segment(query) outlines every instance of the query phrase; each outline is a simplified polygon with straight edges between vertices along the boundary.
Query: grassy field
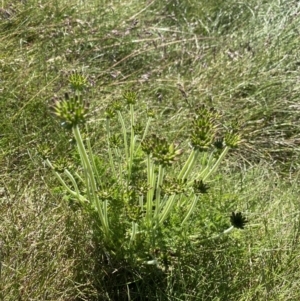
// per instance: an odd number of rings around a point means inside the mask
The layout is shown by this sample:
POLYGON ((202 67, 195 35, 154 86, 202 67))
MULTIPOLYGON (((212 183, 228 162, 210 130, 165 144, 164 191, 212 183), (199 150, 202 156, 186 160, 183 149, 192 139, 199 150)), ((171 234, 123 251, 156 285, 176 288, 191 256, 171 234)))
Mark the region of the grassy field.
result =
MULTIPOLYGON (((271 0, 225 1, 217 0, 87 1, 1 0, 0 6, 0 297, 3 301, 78 300, 238 300, 295 301, 300 299, 300 248, 299 244, 300 212, 298 179, 300 134, 299 125, 299 73, 300 63, 299 48, 300 4, 293 0, 271 0), (87 88, 83 95, 89 103, 90 114, 82 135, 90 138, 92 148, 107 179, 107 186, 113 186, 107 164, 109 149, 106 138, 105 113, 111 104, 121 99, 125 91, 134 90, 138 96, 135 112, 136 125, 146 123, 147 113, 154 116, 149 132, 161 135, 187 149, 191 122, 195 109, 201 104, 215 109, 221 114, 220 125, 224 131, 237 122, 242 140, 238 148, 231 150, 209 182, 209 193, 204 195, 184 228, 180 227, 181 206, 176 209, 163 230, 163 248, 149 250, 147 246, 137 246, 134 252, 110 248, 103 240, 95 217, 73 201, 45 163, 42 154, 47 149, 51 161, 57 163, 67 158, 78 165, 79 161, 71 131, 64 129, 50 111, 53 100, 63 98, 66 93, 72 94, 69 77, 75 72, 85 75, 87 88), (249 220, 244 229, 236 229, 225 235, 218 235, 231 226, 231 212, 240 212, 249 220), (159 259, 159 265, 147 265, 144 260, 150 253, 159 259)), ((120 133, 120 124, 112 119, 111 130, 114 135, 120 133)), ((172 176, 177 176, 179 162, 167 172, 172 176)), ((126 217, 113 211, 116 224, 126 217)), ((130 117, 124 106, 124 116, 128 129, 130 117)))

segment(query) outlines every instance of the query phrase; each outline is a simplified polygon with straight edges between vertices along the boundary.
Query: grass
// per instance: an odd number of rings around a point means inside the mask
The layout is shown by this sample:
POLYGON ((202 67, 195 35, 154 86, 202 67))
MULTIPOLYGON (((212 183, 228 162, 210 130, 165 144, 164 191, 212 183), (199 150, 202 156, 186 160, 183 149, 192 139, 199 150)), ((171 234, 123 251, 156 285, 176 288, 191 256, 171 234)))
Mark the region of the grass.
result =
MULTIPOLYGON (((253 0, 245 2, 227 1, 151 1, 146 4, 141 1, 34 1, 4 1, 0 5, 0 246, 1 264, 0 299, 9 300, 280 300, 299 300, 299 234, 298 169, 299 165, 298 86, 299 57, 298 52, 299 4, 295 1, 269 1, 253 0), (105 163, 104 111, 108 104, 121 97, 124 91, 131 88, 138 92, 139 100, 137 119, 143 123, 145 111, 153 111, 156 117, 151 130, 186 146, 188 125, 195 106, 200 103, 211 105, 223 113, 225 126, 236 119, 240 122, 240 132, 244 140, 240 148, 232 152, 211 183, 210 193, 200 203, 186 231, 194 237, 189 240, 179 228, 167 234, 167 244, 171 249, 165 264, 158 266, 136 265, 124 258, 114 258, 102 242, 96 239, 91 227, 94 219, 66 199, 66 195, 43 162, 39 152, 40 147, 46 145, 51 148, 51 159, 56 160, 72 152, 71 134, 62 129, 48 110, 53 96, 62 97, 68 90, 68 76, 73 70, 80 70, 88 77, 89 87, 88 96, 92 113, 85 134, 90 136, 94 151, 105 163), (210 240, 230 226, 231 211, 242 211, 249 221, 245 230, 235 230, 228 235, 210 240)), ((118 132, 119 125, 112 123, 112 130, 118 132)))

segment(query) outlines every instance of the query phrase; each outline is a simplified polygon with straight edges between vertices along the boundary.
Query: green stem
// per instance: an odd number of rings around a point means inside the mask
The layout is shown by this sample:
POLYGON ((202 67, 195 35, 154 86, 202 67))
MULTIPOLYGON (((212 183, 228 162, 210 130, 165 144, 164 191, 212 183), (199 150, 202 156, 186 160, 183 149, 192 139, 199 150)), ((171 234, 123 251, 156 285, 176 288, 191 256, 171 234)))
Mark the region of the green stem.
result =
POLYGON ((143 141, 148 133, 148 131, 150 124, 152 120, 152 119, 153 118, 149 117, 146 124, 144 132, 142 138, 143 141))
POLYGON ((156 188, 155 203, 155 209, 154 218, 157 219, 160 207, 161 193, 161 188, 163 181, 164 173, 164 169, 162 165, 159 165, 159 168, 157 182, 156 188))
POLYGON ((205 174, 211 167, 212 162, 213 158, 213 152, 212 152, 209 157, 208 161, 206 162, 203 161, 207 159, 207 153, 205 157, 206 158, 202 158, 202 166, 205 165, 205 167, 199 174, 196 178, 197 179, 203 178, 205 174))
POLYGON ((168 199, 165 206, 164 205, 163 212, 162 210, 159 220, 160 225, 166 218, 167 218, 173 207, 175 203, 176 197, 175 193, 174 195, 171 195, 168 199))
POLYGON ((95 161, 93 154, 92 147, 91 149, 90 139, 87 139, 88 152, 89 152, 92 165, 93 173, 93 174, 96 178, 96 184, 101 185, 102 187, 101 179, 99 175, 98 170, 96 166, 95 161))
POLYGON ((195 194, 191 205, 189 209, 187 214, 181 224, 182 227, 184 224, 188 219, 192 213, 193 212, 198 200, 198 196, 196 195, 195 194))
POLYGON ((95 198, 96 184, 93 185, 92 180, 93 182, 93 178, 91 178, 92 170, 87 153, 82 140, 80 133, 79 127, 76 125, 73 129, 73 134, 74 134, 77 145, 78 150, 83 168, 84 175, 85 179, 85 183, 87 190, 87 195, 90 202, 95 203, 95 198))
POLYGON ((105 205, 105 201, 102 205, 97 194, 97 190, 96 183, 89 157, 84 146, 80 133, 79 128, 80 127, 76 126, 74 127, 73 128, 73 133, 75 137, 77 143, 78 149, 80 155, 81 161, 85 170, 86 178, 86 185, 88 192, 92 198, 92 200, 96 206, 99 215, 100 221, 103 227, 104 232, 108 237, 109 233, 109 227, 107 215, 107 209, 105 205))
POLYGON ((197 150, 193 149, 192 150, 188 158, 183 167, 178 176, 178 179, 184 179, 188 177, 191 171, 198 156, 199 152, 197 150))
MULTIPOLYGON (((150 116, 147 121, 146 127, 145 127, 143 135, 141 141, 143 141, 148 133, 149 127, 152 119, 150 116)), ((141 146, 141 144, 140 142, 136 150, 136 152, 137 154, 141 146)))
POLYGON ((78 195, 78 199, 80 202, 80 194, 78 186, 74 178, 70 172, 66 169, 65 168, 64 172, 68 177, 71 181, 75 189, 76 193, 78 195))
POLYGON ((121 124, 123 135, 124 144, 125 150, 126 162, 128 162, 129 156, 128 146, 127 137, 126 128, 124 120, 122 115, 120 111, 117 111, 118 115, 119 121, 121 124))
POLYGON ((210 170, 203 178, 203 179, 201 180, 206 181, 209 176, 216 171, 219 166, 221 162, 224 158, 228 152, 230 148, 231 147, 226 146, 216 162, 215 163, 214 165, 210 170))
MULTIPOLYGON (((201 241, 197 240, 196 243, 199 244, 197 243, 202 243, 207 241, 216 239, 221 237, 229 233, 234 230, 234 226, 230 226, 229 228, 225 230, 221 233, 206 239, 200 240, 201 241)), ((197 235, 192 235, 194 236, 190 236, 190 239, 194 239, 200 237, 197 235)))
POLYGON ((152 224, 152 213, 153 197, 154 193, 155 181, 154 164, 151 161, 150 155, 148 155, 147 158, 147 177, 148 187, 146 205, 146 225, 151 228, 152 224))
POLYGON ((134 108, 132 104, 130 104, 130 108, 131 126, 131 132, 129 152, 130 159, 128 163, 128 177, 130 180, 134 155, 135 142, 134 125, 135 124, 134 117, 134 108))
POLYGON ((137 222, 136 224, 133 220, 132 224, 132 228, 130 240, 130 244, 132 244, 135 240, 136 235, 138 228, 137 222))
POLYGON ((78 191, 74 191, 71 189, 69 187, 61 177, 60 174, 55 171, 53 166, 49 160, 48 158, 46 161, 46 163, 53 171, 56 177, 62 185, 67 191, 69 193, 74 197, 78 199, 81 203, 88 203, 89 201, 79 193, 76 192, 78 191))
POLYGON ((97 189, 96 186, 96 182, 94 176, 92 167, 89 159, 84 145, 80 133, 79 127, 76 125, 77 126, 73 127, 73 133, 75 137, 77 143, 78 149, 80 156, 82 162, 87 171, 88 178, 86 179, 92 191, 92 195, 95 196, 95 193, 97 189))
POLYGON ((107 141, 108 150, 109 160, 110 165, 113 175, 114 178, 117 179, 117 176, 113 160, 112 152, 110 144, 110 139, 111 135, 110 130, 110 123, 108 117, 106 120, 107 141))

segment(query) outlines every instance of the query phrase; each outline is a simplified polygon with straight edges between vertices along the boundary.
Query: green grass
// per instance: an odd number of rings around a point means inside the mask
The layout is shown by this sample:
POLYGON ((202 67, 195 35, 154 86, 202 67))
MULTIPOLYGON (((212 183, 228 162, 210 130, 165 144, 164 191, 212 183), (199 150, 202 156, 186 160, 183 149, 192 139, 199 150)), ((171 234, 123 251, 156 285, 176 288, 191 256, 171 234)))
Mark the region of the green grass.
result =
MULTIPOLYGON (((298 49, 299 7, 297 1, 198 1, 153 1, 146 4, 142 1, 4 1, 0 2, 0 255, 1 264, 0 285, 0 299, 7 300, 244 300, 299 300, 299 213, 298 186, 299 148, 298 83, 299 61, 298 49), (166 234, 166 243, 176 255, 169 254, 166 264, 158 267, 134 264, 124 257, 115 258, 101 241, 96 239, 92 218, 66 199, 66 195, 41 158, 39 148, 46 145, 51 148, 51 159, 56 160, 73 153, 72 134, 63 130, 48 110, 53 97, 63 97, 65 92, 69 92, 68 76, 73 70, 80 70, 88 77, 89 89, 87 94, 92 112, 86 128, 94 150, 105 163, 106 151, 104 110, 112 101, 120 99, 125 90, 134 89, 139 95, 136 119, 143 122, 146 110, 152 110, 157 115, 150 132, 159 133, 187 147, 187 128, 195 106, 201 103, 213 106, 222 112, 224 126, 237 119, 241 122, 240 132, 244 140, 241 146, 230 155, 211 183, 210 193, 202 199, 184 234, 179 228, 166 234), (226 236, 210 239, 230 226, 230 213, 240 211, 250 220, 244 230, 235 230, 226 236), (193 235, 193 239, 187 239, 186 235, 193 235)), ((117 133, 120 125, 112 123, 113 130, 117 133)))

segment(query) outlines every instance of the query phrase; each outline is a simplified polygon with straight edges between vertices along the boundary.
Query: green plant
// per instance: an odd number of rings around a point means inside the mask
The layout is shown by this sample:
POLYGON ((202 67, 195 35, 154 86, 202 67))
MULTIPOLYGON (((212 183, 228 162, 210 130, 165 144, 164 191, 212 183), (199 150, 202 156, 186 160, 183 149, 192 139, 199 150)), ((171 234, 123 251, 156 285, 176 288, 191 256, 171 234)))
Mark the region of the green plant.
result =
POLYGON ((123 102, 113 102, 106 110, 106 133, 108 157, 108 163, 106 175, 99 173, 97 157, 93 153, 89 138, 84 143, 79 127, 87 118, 88 107, 83 98, 86 80, 81 74, 75 73, 70 76, 70 82, 74 97, 66 95, 64 100, 55 100, 53 107, 54 114, 60 118, 64 127, 72 130, 76 143, 81 165, 81 176, 77 171, 73 174, 65 166, 57 168, 46 158, 47 163, 53 170, 56 176, 66 191, 82 205, 86 210, 97 213, 105 241, 116 248, 116 240, 122 247, 129 248, 143 242, 146 249, 155 249, 166 225, 167 221, 178 206, 182 208, 181 228, 183 227, 194 211, 201 195, 207 193, 209 187, 206 183, 213 173, 217 170, 229 149, 238 145, 240 139, 238 134, 232 130, 225 133, 224 139, 215 138, 220 131, 218 124, 219 114, 215 111, 204 106, 197 108, 191 123, 190 136, 190 153, 181 161, 183 150, 175 142, 169 143, 166 139, 154 134, 148 134, 153 116, 148 116, 144 128, 135 121, 135 107, 137 100, 137 94, 129 90, 123 94, 123 102), (121 135, 112 133, 110 123, 116 115, 121 127, 121 135), (130 121, 128 128, 124 116, 123 107, 129 108, 130 121), (62 179, 62 172, 67 180, 62 179), (116 239, 120 235, 124 237, 116 239), (78 186, 83 185, 83 189, 78 186))
MULTIPOLYGON (((1 167, 0 204, 1 300, 227 300, 299 300, 299 242, 299 92, 298 85, 299 57, 298 50, 299 6, 296 1, 197 1, 72 1, 3 1, 0 10, 0 85, 1 120, 0 131, 1 167), (194 109, 198 103, 208 104, 226 114, 226 120, 233 120, 238 117, 241 122, 239 130, 246 142, 238 151, 232 151, 228 161, 202 184, 209 186, 208 194, 201 194, 187 220, 181 225, 193 200, 188 198, 190 188, 182 192, 167 218, 156 231, 155 241, 157 248, 150 250, 154 257, 143 255, 150 245, 141 226, 129 249, 122 242, 130 241, 132 221, 141 224, 145 215, 145 208, 141 209, 138 203, 140 195, 146 202, 148 189, 147 184, 146 155, 141 149, 134 156, 129 189, 116 181, 109 165, 103 108, 132 84, 139 95, 138 105, 134 105, 135 119, 134 133, 142 137, 147 119, 144 108, 155 111, 146 139, 156 132, 157 138, 178 142, 184 151, 178 160, 165 168, 160 200, 173 190, 178 191, 187 184, 177 179, 180 170, 191 151, 186 141, 188 124, 192 121, 194 109), (108 200, 108 218, 115 245, 121 250, 128 249, 143 260, 134 265, 128 259, 129 252, 117 257, 106 250, 113 247, 103 241, 103 232, 97 211, 86 203, 82 204, 63 187, 49 169, 45 170, 37 153, 39 146, 47 145, 43 152, 69 187, 74 190, 72 183, 64 173, 65 168, 75 177, 80 193, 87 198, 86 186, 76 175, 84 177, 72 130, 62 130, 55 119, 48 116, 48 99, 54 93, 60 95, 69 80, 63 75, 74 69, 88 71, 89 94, 91 115, 87 123, 79 126, 83 141, 88 153, 87 137, 91 143, 96 167, 101 180, 99 198, 108 200), (229 235, 215 235, 229 227, 231 211, 247 213, 252 225, 245 231, 234 231, 229 235), (155 266, 139 264, 156 259, 170 269, 161 270, 155 266)), ((125 161, 124 143, 117 112, 109 121, 111 151, 116 173, 121 179, 119 164, 125 161)), ((198 156, 191 174, 202 170, 200 165, 206 166, 210 149, 198 156)), ((130 135, 130 109, 121 108, 127 132, 128 146, 130 135)), ((216 147, 224 148, 224 138, 214 141, 216 147)), ((155 190, 152 210, 155 210, 155 190)), ((72 92, 68 98, 76 98, 72 92)))

